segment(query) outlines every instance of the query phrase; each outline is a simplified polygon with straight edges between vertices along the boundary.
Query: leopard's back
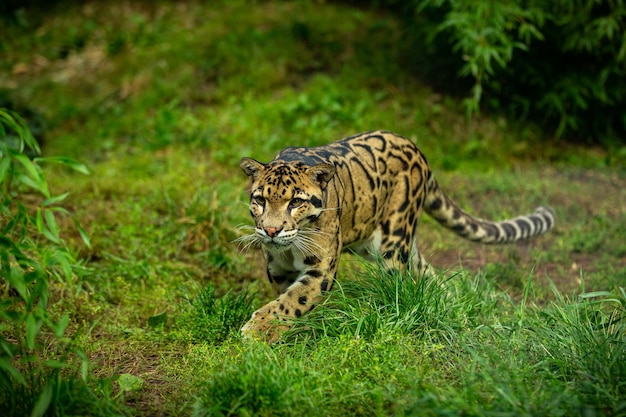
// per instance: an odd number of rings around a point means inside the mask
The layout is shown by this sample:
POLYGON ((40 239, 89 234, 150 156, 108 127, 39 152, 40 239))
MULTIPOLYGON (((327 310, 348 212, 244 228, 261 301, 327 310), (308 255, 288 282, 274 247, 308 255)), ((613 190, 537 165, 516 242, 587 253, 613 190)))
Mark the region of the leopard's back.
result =
MULTIPOLYGON (((313 148, 287 148, 280 152, 273 162, 302 163, 308 164, 325 163, 332 164, 336 170, 335 176, 329 184, 327 191, 328 205, 339 208, 343 245, 348 249, 369 239, 378 227, 386 234, 392 234, 400 225, 410 224, 407 238, 412 239, 413 234, 412 230, 416 226, 419 215, 426 191, 427 179, 430 175, 430 166, 416 145, 406 138, 386 131, 375 131, 355 135, 327 145, 313 148), (410 181, 405 181, 408 176, 418 179, 414 184, 410 181), (417 198, 416 204, 408 203, 417 198)), ((387 250, 392 250, 393 243, 390 239, 387 250)))
MULTIPOLYGON (((327 145, 313 148, 285 148, 274 160, 306 164, 329 163, 335 166, 337 174, 334 186, 341 189, 342 197, 341 205, 344 215, 346 242, 349 245, 365 237, 384 216, 402 216, 406 213, 420 214, 407 209, 410 204, 419 212, 423 209, 445 227, 465 238, 479 243, 509 243, 539 235, 553 228, 555 220, 554 211, 548 207, 539 207, 532 213, 501 221, 490 221, 473 216, 458 206, 439 186, 424 155, 410 139, 387 131, 374 131, 355 135, 327 145), (407 181, 407 177, 416 178, 412 187, 400 184, 407 181), (389 206, 398 206, 393 211, 389 206), (392 200, 400 203, 389 204, 392 200)), ((405 222, 416 224, 412 215, 406 215, 405 222)))

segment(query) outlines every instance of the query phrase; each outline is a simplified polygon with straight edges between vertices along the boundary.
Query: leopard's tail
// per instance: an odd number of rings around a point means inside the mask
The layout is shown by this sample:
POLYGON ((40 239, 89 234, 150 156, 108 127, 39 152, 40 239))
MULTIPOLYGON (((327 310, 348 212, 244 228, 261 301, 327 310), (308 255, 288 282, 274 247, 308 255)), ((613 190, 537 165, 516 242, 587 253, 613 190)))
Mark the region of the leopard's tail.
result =
POLYGON ((428 184, 428 193, 424 205, 426 212, 434 218, 441 224, 463 237, 470 240, 483 243, 508 243, 542 234, 552 229, 555 223, 554 211, 548 207, 539 207, 532 214, 524 215, 501 221, 488 221, 475 217, 463 210, 451 199, 441 189, 432 175, 428 184))

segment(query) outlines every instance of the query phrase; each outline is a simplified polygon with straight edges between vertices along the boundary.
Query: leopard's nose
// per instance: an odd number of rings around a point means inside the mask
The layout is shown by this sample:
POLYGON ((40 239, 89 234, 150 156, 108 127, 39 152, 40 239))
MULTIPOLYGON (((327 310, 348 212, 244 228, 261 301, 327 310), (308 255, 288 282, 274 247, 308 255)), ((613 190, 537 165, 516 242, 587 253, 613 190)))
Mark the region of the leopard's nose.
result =
POLYGON ((280 232, 282 229, 282 227, 264 227, 264 229, 267 235, 272 238, 276 237, 280 232))

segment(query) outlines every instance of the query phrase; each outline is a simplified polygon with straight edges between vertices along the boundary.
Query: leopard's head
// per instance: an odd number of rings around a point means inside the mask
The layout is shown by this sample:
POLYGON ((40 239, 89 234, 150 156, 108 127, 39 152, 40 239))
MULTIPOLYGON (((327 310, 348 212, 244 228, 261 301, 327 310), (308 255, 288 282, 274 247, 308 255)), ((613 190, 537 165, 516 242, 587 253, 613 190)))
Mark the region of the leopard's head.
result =
POLYGON ((247 237, 249 243, 259 242, 272 252, 279 252, 294 247, 304 254, 309 255, 314 252, 311 236, 317 229, 306 227, 316 220, 324 211, 324 191, 335 173, 335 169, 332 165, 323 163, 311 167, 297 162, 273 162, 269 164, 263 164, 251 158, 243 158, 240 165, 250 180, 250 212, 255 222, 254 234, 247 237))

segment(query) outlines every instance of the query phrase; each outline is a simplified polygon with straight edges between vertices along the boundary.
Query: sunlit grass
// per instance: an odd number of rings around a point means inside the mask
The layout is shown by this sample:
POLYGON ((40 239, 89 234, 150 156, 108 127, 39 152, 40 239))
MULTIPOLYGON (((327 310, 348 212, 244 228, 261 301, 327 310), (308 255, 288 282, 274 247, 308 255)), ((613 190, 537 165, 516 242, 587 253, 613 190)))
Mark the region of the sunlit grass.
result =
POLYGON ((297 414, 324 415, 366 414, 371 415, 569 415, 583 409, 591 413, 619 413, 625 405, 619 393, 624 383, 624 352, 623 293, 598 295, 599 302, 566 300, 562 298, 545 308, 521 304, 495 294, 490 283, 482 277, 461 276, 440 286, 390 278, 389 282, 367 274, 360 283, 346 283, 317 308, 322 312, 303 319, 301 328, 282 345, 247 344, 235 349, 218 349, 206 366, 213 370, 198 381, 198 398, 194 406, 194 415, 293 415, 297 414), (367 287, 367 293, 352 290, 367 287), (434 310, 419 310, 421 304, 434 310))

